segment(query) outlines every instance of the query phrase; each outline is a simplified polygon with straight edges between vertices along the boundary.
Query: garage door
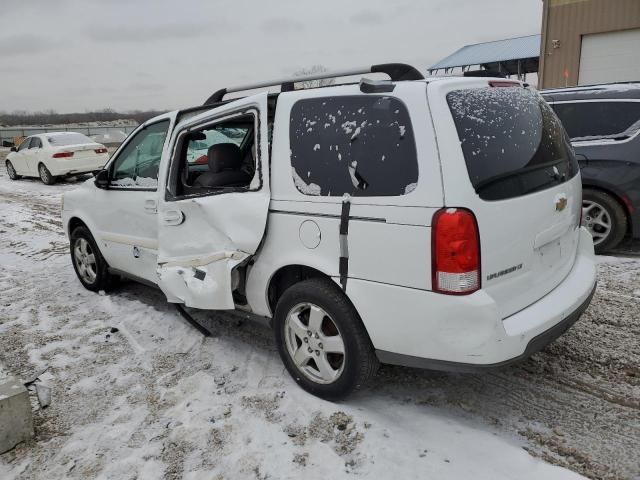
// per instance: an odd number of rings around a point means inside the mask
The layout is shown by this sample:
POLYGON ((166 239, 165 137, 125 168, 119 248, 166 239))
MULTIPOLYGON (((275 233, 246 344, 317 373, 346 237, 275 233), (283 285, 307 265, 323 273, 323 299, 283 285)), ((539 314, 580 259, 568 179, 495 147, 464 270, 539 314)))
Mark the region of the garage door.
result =
POLYGON ((583 36, 579 77, 579 85, 587 85, 603 83, 640 80, 640 29, 588 35, 583 36))

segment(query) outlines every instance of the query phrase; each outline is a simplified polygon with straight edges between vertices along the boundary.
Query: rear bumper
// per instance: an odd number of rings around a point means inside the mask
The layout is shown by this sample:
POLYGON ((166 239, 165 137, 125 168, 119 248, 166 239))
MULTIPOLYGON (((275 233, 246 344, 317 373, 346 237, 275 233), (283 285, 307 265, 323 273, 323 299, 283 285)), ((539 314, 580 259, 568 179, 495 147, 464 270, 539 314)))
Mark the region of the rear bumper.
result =
POLYGON ((411 367, 456 372, 470 372, 470 373, 507 366, 524 360, 545 347, 563 334, 577 322, 589 305, 596 290, 596 285, 594 285, 592 290, 588 297, 577 309, 562 320, 547 330, 539 334, 529 341, 523 353, 513 358, 496 363, 490 364, 475 364, 429 359, 376 350, 376 354, 382 363, 406 366, 411 367))
POLYGON ((86 173, 101 170, 108 160, 108 154, 103 157, 76 160, 72 158, 70 159, 49 160, 46 165, 52 175, 59 176, 86 173))
POLYGON ((381 362, 425 368, 464 371, 497 367, 523 359, 542 348, 567 330, 580 316, 590 303, 596 287, 596 267, 591 235, 582 227, 574 265, 564 280, 553 290, 530 306, 502 320, 495 302, 483 289, 469 296, 450 296, 423 291, 350 279, 347 292, 363 321, 381 362))

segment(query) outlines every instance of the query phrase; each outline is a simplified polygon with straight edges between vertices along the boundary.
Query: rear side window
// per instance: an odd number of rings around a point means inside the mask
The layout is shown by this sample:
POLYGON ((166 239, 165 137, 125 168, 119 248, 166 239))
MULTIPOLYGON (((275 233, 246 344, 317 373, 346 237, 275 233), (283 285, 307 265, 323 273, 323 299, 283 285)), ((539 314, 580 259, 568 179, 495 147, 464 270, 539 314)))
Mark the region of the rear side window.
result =
POLYGON ((414 136, 408 112, 404 104, 396 98, 376 96, 342 96, 306 99, 296 102, 292 108, 290 120, 290 140, 292 173, 295 185, 300 192, 307 195, 340 196, 347 194, 354 196, 403 196, 415 189, 418 179, 418 166, 414 136))
POLYGON ((499 200, 521 196, 555 186, 573 177, 579 170, 567 136, 559 120, 545 101, 536 93, 524 88, 487 88, 452 91, 447 97, 460 141, 470 179, 478 195, 485 200, 499 200))
POLYGON ((622 139, 630 137, 640 129, 640 102, 577 102, 573 103, 559 103, 552 106, 562 122, 568 134, 573 141, 584 141, 602 139, 622 139))

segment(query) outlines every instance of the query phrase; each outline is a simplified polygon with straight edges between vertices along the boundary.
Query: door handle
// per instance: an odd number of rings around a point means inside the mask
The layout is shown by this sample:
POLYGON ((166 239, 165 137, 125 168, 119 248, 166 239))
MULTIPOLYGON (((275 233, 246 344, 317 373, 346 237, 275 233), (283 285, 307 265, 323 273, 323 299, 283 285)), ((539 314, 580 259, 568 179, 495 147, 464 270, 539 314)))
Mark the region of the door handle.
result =
POLYGON ((176 226, 182 224, 184 221, 185 217, 183 212, 179 210, 170 210, 163 212, 162 217, 164 225, 176 226))
POLYGON ((146 199, 144 203, 144 208, 147 213, 157 213, 157 203, 155 199, 146 199))

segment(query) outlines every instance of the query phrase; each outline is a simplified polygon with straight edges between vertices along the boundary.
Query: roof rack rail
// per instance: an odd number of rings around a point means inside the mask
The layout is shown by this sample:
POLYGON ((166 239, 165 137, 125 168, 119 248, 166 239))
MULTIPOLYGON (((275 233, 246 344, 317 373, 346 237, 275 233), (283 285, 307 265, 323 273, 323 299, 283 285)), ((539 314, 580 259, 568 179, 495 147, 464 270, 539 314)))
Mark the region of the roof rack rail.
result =
POLYGON ((401 63, 391 63, 387 64, 381 64, 349 70, 328 72, 323 72, 306 76, 288 78, 244 85, 228 88, 221 89, 213 93, 203 104, 208 105, 222 102, 226 94, 243 91, 276 86, 280 86, 282 92, 287 91, 293 91, 295 83, 308 81, 359 75, 369 73, 383 73, 388 75, 391 81, 421 80, 425 78, 416 68, 410 65, 401 63))
POLYGON ((560 91, 569 90, 586 90, 605 89, 608 87, 612 87, 624 85, 640 85, 640 80, 630 81, 620 81, 610 82, 595 84, 579 85, 562 87, 555 87, 544 89, 543 90, 548 92, 556 90, 560 91))

